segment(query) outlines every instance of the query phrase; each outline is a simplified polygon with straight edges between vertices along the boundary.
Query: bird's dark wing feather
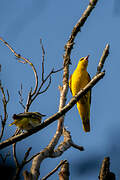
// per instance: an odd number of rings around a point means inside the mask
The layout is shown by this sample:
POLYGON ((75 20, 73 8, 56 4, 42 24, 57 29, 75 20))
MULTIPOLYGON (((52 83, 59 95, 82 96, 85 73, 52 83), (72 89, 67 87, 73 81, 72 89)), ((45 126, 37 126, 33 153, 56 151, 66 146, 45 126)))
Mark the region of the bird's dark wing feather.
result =
MULTIPOLYGON (((90 105, 91 103, 91 89, 90 91, 90 105)), ((88 72, 89 81, 91 81, 91 78, 88 72)))
POLYGON ((72 86, 72 73, 69 80, 69 87, 72 94, 71 84, 72 86))

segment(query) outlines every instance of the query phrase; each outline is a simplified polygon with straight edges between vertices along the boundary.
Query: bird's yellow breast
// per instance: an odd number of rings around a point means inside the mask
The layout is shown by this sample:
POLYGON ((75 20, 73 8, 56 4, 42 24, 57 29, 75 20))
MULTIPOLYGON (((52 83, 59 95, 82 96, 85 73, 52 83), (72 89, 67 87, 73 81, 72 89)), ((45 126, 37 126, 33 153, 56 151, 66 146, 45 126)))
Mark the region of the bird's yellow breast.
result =
POLYGON ((83 88, 88 84, 89 80, 89 76, 87 71, 85 70, 80 70, 76 69, 72 75, 70 82, 69 80, 69 85, 71 89, 73 96, 74 96, 83 88))

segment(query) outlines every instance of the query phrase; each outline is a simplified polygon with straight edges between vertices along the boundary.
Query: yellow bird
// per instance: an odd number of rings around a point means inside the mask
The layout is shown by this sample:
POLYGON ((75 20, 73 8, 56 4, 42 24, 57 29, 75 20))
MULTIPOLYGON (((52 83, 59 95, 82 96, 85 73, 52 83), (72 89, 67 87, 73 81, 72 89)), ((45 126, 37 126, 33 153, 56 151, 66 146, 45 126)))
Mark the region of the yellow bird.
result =
POLYGON ((23 130, 29 130, 39 125, 40 125, 42 117, 46 115, 44 115, 38 112, 24 112, 26 113, 14 114, 12 118, 14 119, 14 123, 13 121, 9 126, 12 126, 14 124, 18 127, 23 130))
MULTIPOLYGON (((90 76, 87 71, 88 61, 89 54, 88 56, 81 58, 78 63, 77 67, 71 76, 69 82, 69 86, 73 96, 74 96, 89 83, 91 79, 90 76)), ((91 91, 88 91, 84 96, 80 98, 80 99, 77 103, 77 108, 79 113, 82 120, 83 126, 83 128, 85 132, 89 132, 90 130, 90 112, 91 96, 91 91)))

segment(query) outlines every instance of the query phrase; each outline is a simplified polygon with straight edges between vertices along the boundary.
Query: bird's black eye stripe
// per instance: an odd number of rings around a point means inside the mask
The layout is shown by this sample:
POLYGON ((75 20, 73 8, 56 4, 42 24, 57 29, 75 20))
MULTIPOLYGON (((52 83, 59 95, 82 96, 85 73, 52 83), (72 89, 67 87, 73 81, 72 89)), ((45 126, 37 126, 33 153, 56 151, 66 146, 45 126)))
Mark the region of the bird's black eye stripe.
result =
POLYGON ((80 59, 80 61, 84 60, 84 57, 80 59))

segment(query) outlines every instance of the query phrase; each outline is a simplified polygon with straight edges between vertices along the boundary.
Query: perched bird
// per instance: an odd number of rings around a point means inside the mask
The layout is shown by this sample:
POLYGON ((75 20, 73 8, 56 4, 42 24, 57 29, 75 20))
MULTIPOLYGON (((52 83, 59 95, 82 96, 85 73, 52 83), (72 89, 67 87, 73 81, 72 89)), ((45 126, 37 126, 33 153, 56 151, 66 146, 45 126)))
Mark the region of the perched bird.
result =
MULTIPOLYGON (((83 57, 81 58, 78 63, 77 67, 71 76, 69 82, 69 86, 73 96, 74 96, 89 83, 91 79, 90 76, 87 71, 88 61, 88 59, 89 55, 85 57, 83 57)), ((80 99, 77 103, 77 108, 79 113, 82 120, 83 126, 83 128, 85 132, 89 132, 90 130, 90 112, 91 96, 91 91, 88 91, 84 96, 80 98, 80 99)))
POLYGON ((18 127, 23 130, 29 130, 39 125, 40 125, 42 117, 46 115, 44 115, 38 112, 24 112, 26 113, 14 114, 12 118, 14 119, 14 123, 13 121, 9 126, 13 125, 14 124, 18 127))

